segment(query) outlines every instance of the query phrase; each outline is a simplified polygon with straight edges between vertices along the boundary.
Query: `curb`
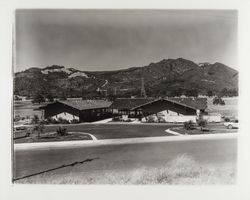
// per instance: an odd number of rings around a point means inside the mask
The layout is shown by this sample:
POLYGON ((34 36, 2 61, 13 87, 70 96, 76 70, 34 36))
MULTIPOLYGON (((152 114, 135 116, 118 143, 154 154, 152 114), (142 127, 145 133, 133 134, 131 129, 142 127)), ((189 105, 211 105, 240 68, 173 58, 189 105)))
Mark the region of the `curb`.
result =
POLYGON ((62 148, 84 147, 90 147, 108 145, 112 145, 133 144, 147 143, 162 142, 180 141, 195 140, 204 140, 225 139, 230 139, 237 138, 237 134, 235 133, 216 133, 218 134, 194 135, 190 135, 183 137, 168 136, 152 137, 131 138, 117 139, 110 139, 96 140, 74 141, 66 141, 50 142, 30 143, 14 144, 14 149, 15 151, 24 150, 41 149, 62 148))

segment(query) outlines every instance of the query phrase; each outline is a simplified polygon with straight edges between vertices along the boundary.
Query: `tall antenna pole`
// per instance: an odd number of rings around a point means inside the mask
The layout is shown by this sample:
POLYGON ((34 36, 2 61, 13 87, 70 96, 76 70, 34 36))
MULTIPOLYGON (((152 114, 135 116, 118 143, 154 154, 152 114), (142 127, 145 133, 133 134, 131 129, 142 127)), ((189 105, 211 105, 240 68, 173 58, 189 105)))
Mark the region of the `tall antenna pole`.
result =
POLYGON ((141 97, 145 97, 143 98, 147 97, 144 85, 144 78, 141 78, 141 97))

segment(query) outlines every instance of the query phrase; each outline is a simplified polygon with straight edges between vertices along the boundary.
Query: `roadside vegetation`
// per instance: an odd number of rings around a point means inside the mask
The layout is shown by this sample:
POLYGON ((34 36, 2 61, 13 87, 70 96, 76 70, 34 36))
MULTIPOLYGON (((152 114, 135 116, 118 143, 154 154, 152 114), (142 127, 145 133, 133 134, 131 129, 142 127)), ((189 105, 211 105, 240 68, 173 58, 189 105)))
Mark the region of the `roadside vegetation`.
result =
POLYGON ((216 185, 235 184, 236 182, 236 171, 235 166, 231 163, 224 164, 223 166, 213 166, 202 164, 197 163, 193 158, 187 155, 181 155, 164 165, 164 166, 156 168, 140 167, 136 169, 124 171, 114 171, 100 172, 96 172, 88 173, 80 172, 74 173, 70 171, 66 174, 46 173, 17 181, 14 183, 23 183, 28 184, 32 183, 41 184, 130 184, 135 184, 139 185, 150 184, 185 185, 205 185, 218 184, 216 185))
POLYGON ((19 127, 18 129, 14 130, 14 143, 22 143, 43 142, 62 141, 83 140, 92 140, 91 136, 88 135, 81 132, 68 132, 67 128, 60 125, 56 127, 53 131, 48 131, 45 126, 46 122, 47 121, 40 120, 38 116, 36 115, 35 114, 31 121, 32 122, 31 126, 25 127, 19 127))

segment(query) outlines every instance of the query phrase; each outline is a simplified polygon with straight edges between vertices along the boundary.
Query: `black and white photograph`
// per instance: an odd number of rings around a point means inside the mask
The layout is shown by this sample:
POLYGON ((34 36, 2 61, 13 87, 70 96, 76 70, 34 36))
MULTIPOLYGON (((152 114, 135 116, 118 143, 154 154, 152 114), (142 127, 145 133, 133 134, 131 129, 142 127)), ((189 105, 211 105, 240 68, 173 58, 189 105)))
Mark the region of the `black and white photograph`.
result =
POLYGON ((13 68, 13 126, 12 141, 13 147, 12 178, 13 184, 51 184, 150 185, 234 185, 237 181, 237 138, 239 126, 238 111, 239 80, 238 63, 238 10, 215 10, 155 9, 15 9, 13 68))

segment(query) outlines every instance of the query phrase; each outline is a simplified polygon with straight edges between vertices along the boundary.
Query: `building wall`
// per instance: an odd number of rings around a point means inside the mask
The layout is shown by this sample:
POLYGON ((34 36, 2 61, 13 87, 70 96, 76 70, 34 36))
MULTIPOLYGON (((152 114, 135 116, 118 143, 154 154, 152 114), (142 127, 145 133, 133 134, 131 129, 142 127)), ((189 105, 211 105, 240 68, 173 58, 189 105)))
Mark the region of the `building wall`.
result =
POLYGON ((112 112, 107 108, 100 108, 96 109, 84 110, 80 113, 80 121, 83 122, 91 122, 100 120, 112 117, 112 112))
POLYGON ((80 116, 80 111, 76 109, 69 106, 63 104, 59 102, 54 102, 56 103, 48 104, 44 110, 44 118, 47 119, 47 118, 55 116, 65 112, 75 116, 80 116))
POLYGON ((107 108, 102 108, 85 110, 81 111, 74 108, 66 105, 59 102, 55 102, 55 103, 47 105, 44 109, 44 118, 46 119, 50 117, 57 119, 59 118, 59 116, 63 118, 63 119, 72 120, 75 116, 75 119, 79 119, 80 122, 91 122, 107 118, 111 117, 112 115, 109 109, 107 108))
POLYGON ((79 117, 66 112, 65 112, 52 116, 53 119, 58 120, 60 118, 70 121, 74 119, 80 120, 79 119, 79 117))
POLYGON ((196 115, 196 110, 177 104, 164 100, 160 100, 158 101, 150 103, 152 104, 148 104, 146 105, 141 107, 143 114, 146 115, 155 114, 162 111, 167 110, 171 111, 180 115, 196 115))
MULTIPOLYGON (((167 122, 176 123, 181 123, 192 120, 190 121, 196 122, 197 115, 186 115, 180 114, 176 112, 168 110, 164 110, 164 111, 159 112, 156 114, 151 115, 155 121, 156 123, 158 120, 158 118, 162 118, 163 119, 167 122)), ((146 121, 146 118, 145 118, 143 119, 142 120, 142 121, 146 121)))

